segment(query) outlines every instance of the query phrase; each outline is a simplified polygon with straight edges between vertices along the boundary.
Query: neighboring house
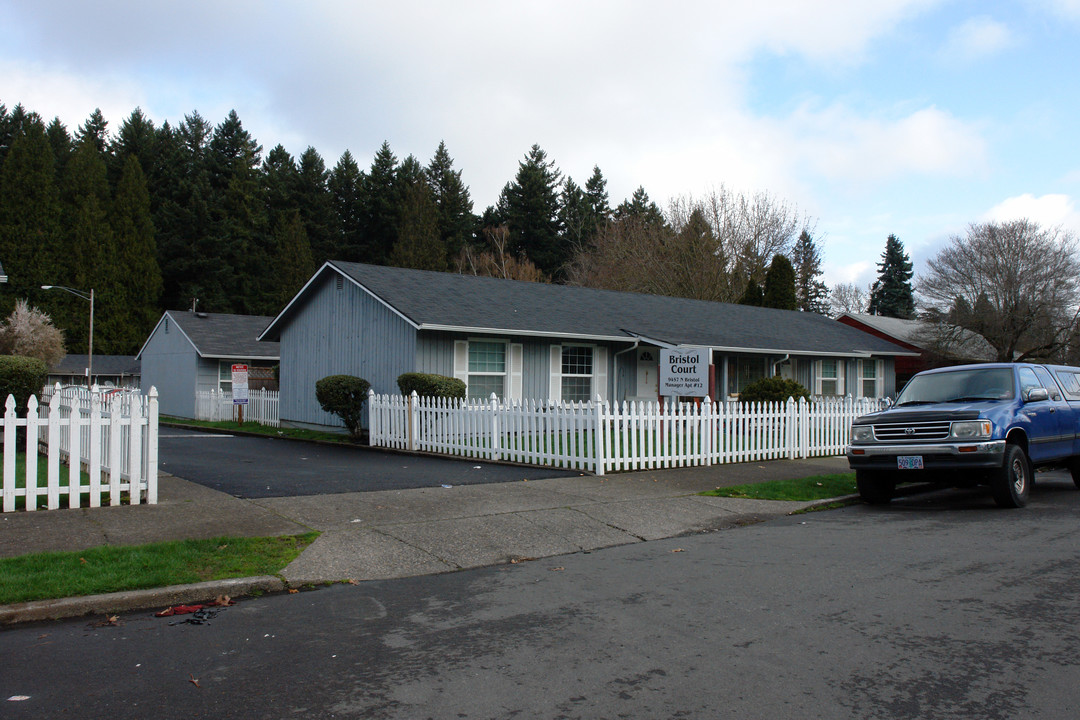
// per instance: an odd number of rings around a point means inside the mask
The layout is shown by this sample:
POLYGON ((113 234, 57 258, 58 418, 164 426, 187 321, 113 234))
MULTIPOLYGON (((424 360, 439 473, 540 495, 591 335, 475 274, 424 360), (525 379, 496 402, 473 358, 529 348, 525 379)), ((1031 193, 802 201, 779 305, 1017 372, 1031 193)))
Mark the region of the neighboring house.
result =
MULTIPOLYGON (((93 374, 92 383, 104 387, 138 388, 140 384, 140 363, 134 355, 102 355, 94 354, 93 359, 93 374)), ((62 386, 69 385, 79 385, 83 386, 87 385, 88 354, 68 354, 58 363, 50 368, 47 383, 52 386, 59 382, 62 386)))
POLYGON ((137 356, 141 360, 143 393, 148 392, 150 387, 156 387, 159 394, 159 410, 161 414, 193 419, 195 412, 195 392, 213 390, 231 391, 231 365, 246 364, 265 373, 278 363, 278 342, 260 342, 257 338, 273 318, 269 317, 182 311, 166 311, 153 330, 137 356))
POLYGON ((994 348, 980 335, 971 331, 961 329, 957 331, 956 336, 946 341, 936 336, 932 325, 919 320, 910 320, 867 314, 846 313, 838 317, 838 321, 901 346, 910 351, 912 355, 897 357, 896 362, 896 387, 900 390, 913 375, 923 370, 950 365, 980 362, 991 362, 997 360, 994 348))
POLYGON ((719 397, 731 398, 752 381, 777 374, 797 380, 815 394, 878 397, 894 393, 894 357, 907 352, 901 347, 815 314, 659 296, 331 261, 323 265, 259 337, 264 340, 281 340, 281 421, 296 425, 340 425, 336 418, 322 411, 315 397, 315 382, 330 374, 351 374, 367 379, 376 393, 397 393, 396 377, 410 371, 456 376, 467 383, 469 397, 518 399, 587 400, 599 396, 607 400, 656 399, 659 349, 698 345, 711 348, 719 397))

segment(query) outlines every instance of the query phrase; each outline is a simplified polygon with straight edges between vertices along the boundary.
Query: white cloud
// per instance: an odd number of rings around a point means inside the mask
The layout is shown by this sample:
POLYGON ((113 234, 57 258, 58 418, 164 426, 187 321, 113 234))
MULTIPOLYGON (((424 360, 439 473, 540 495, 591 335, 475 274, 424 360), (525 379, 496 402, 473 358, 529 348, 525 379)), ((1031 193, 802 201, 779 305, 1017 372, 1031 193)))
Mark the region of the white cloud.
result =
POLYGON ((1071 20, 1080 20, 1080 0, 1039 0, 1040 3, 1048 7, 1050 11, 1071 20))
POLYGON ((951 31, 947 40, 944 51, 946 57, 953 60, 970 63, 993 55, 1015 44, 1016 39, 1008 26, 987 16, 982 16, 969 19, 951 31))
POLYGON ((1031 194, 1023 194, 1018 196, 1008 198, 992 208, 984 215, 987 221, 1000 222, 1019 219, 1029 219, 1039 223, 1042 227, 1051 227, 1060 226, 1080 235, 1080 212, 1076 209, 1074 201, 1070 196, 1062 194, 1049 194, 1037 197, 1031 194))

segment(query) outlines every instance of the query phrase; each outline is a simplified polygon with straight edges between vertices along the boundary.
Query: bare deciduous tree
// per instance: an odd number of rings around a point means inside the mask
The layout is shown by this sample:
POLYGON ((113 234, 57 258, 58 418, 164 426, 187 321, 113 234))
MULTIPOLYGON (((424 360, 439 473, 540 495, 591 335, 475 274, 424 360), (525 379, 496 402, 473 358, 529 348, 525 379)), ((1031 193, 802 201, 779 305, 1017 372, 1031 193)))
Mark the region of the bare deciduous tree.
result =
POLYGON ((535 282, 549 282, 547 276, 529 260, 523 256, 518 257, 509 251, 510 232, 506 225, 496 227, 484 228, 483 235, 487 243, 487 248, 478 250, 467 245, 463 247, 457 261, 457 273, 535 282))
POLYGON ((928 265, 928 272, 918 280, 918 290, 930 305, 925 317, 935 324, 967 329, 982 335, 993 347, 999 361, 1016 361, 1039 358, 1060 359, 1077 331, 1077 320, 1080 309, 1080 257, 1075 236, 1059 228, 1045 229, 1033 221, 1024 219, 1006 222, 970 225, 965 236, 954 236, 928 265))
POLYGON ((15 310, 0 324, 0 354, 33 357, 42 360, 49 366, 56 365, 66 354, 62 331, 54 326, 49 316, 41 310, 30 306, 26 300, 21 299, 16 302, 15 310))
POLYGON ((738 302, 751 278, 763 285, 766 268, 775 254, 790 254, 801 231, 810 229, 810 223, 796 208, 764 192, 751 196, 739 194, 721 186, 702 198, 687 196, 672 199, 667 206, 664 225, 633 217, 624 217, 602 228, 593 245, 578 252, 567 272, 571 284, 728 302, 738 302))
POLYGON ((834 318, 846 313, 866 313, 869 303, 869 292, 861 288, 854 283, 839 283, 834 285, 829 295, 829 301, 830 315, 834 318))

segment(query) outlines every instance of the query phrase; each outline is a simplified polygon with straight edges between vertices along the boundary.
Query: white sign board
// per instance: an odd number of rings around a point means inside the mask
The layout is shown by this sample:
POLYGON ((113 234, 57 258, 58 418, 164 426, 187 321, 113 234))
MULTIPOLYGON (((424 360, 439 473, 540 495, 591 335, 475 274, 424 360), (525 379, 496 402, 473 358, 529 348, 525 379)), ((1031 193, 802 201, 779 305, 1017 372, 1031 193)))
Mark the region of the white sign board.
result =
POLYGON ((234 364, 231 369, 232 381, 232 396, 234 405, 245 405, 249 403, 248 382, 248 366, 241 364, 234 364))
POLYGON ((709 382, 709 371, 711 352, 709 348, 690 347, 686 348, 660 350, 659 377, 659 393, 663 396, 704 397, 708 394, 709 382))

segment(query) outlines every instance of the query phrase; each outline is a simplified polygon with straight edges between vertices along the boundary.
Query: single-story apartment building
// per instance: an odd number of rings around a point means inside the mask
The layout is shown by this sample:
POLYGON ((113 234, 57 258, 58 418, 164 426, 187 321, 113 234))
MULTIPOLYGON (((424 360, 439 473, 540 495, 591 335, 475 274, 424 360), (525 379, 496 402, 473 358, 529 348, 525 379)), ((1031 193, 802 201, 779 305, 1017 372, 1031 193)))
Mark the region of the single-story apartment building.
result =
MULTIPOLYGON (((92 356, 93 374, 90 383, 103 387, 139 388, 141 371, 138 359, 130 355, 100 355, 96 354, 92 356)), ((87 386, 87 376, 90 369, 90 357, 86 354, 68 354, 49 369, 47 383, 51 386, 58 384, 87 386)))
POLYGON ((607 400, 657 399, 659 350, 665 348, 708 347, 716 370, 717 394, 728 400, 754 380, 776 374, 797 380, 816 395, 886 396, 895 393, 894 358, 908 350, 817 314, 597 289, 331 261, 324 264, 259 336, 262 341, 280 341, 280 415, 283 423, 302 426, 338 426, 337 418, 321 410, 315 396, 315 382, 331 374, 351 374, 367 379, 376 393, 398 393, 396 378, 404 372, 436 373, 465 380, 470 398, 487 398, 492 393, 507 399, 586 400, 599 396, 607 400))
POLYGON ((913 375, 927 369, 951 365, 995 361, 996 351, 984 337, 970 330, 954 328, 944 337, 929 323, 915 319, 903 319, 867 314, 845 313, 837 317, 838 321, 891 342, 909 351, 910 355, 897 357, 895 369, 897 390, 901 389, 913 375))
POLYGON ((279 346, 277 342, 258 341, 259 336, 273 317, 184 311, 165 311, 137 355, 141 363, 143 393, 148 392, 150 387, 156 387, 159 395, 159 413, 188 419, 195 417, 196 391, 232 391, 232 364, 246 364, 255 371, 251 374, 268 373, 279 361, 279 346))

